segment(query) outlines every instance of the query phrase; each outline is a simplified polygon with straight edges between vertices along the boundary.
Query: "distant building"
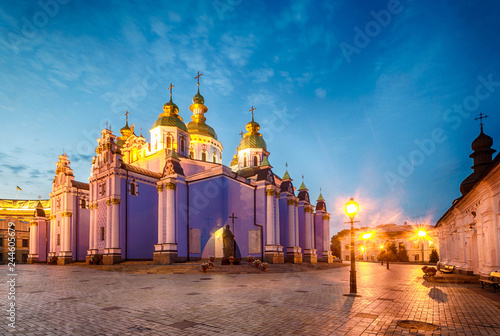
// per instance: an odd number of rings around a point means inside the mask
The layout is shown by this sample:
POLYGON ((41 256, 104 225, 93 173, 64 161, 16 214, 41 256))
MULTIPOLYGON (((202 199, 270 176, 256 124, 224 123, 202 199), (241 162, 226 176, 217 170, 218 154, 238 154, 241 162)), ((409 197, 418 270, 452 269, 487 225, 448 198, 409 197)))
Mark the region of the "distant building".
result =
MULTIPOLYGON (((398 249, 401 245, 406 248, 410 262, 428 262, 430 257, 431 251, 436 248, 437 242, 437 233, 432 225, 419 225, 418 227, 406 224, 402 225, 392 224, 384 224, 376 226, 375 228, 371 227, 360 228, 355 230, 355 254, 357 260, 372 261, 377 261, 382 245, 385 250, 390 244, 394 243, 398 249), (418 236, 419 231, 425 232, 425 236, 418 236)), ((351 253, 350 246, 351 241, 350 234, 350 230, 343 230, 339 236, 341 247, 341 258, 349 262, 351 253)))
POLYGON ((30 229, 34 224, 33 220, 34 216, 38 217, 37 214, 44 215, 44 220, 46 214, 50 215, 49 200, 22 200, 0 199, 0 263, 5 264, 9 262, 9 237, 9 227, 14 228, 15 236, 15 250, 14 255, 16 263, 26 263, 28 259, 29 247, 32 242, 30 239, 30 229), (9 225, 10 222, 14 224, 9 225))
POLYGON ((474 160, 473 171, 460 185, 462 196, 453 201, 452 205, 438 221, 436 226, 439 233, 440 251, 440 263, 455 266, 457 272, 463 273, 486 274, 500 269, 500 156, 498 155, 492 161, 492 154, 496 151, 492 147, 494 140, 483 132, 483 124, 481 123, 480 135, 473 141, 471 146, 473 153, 469 156, 474 160))

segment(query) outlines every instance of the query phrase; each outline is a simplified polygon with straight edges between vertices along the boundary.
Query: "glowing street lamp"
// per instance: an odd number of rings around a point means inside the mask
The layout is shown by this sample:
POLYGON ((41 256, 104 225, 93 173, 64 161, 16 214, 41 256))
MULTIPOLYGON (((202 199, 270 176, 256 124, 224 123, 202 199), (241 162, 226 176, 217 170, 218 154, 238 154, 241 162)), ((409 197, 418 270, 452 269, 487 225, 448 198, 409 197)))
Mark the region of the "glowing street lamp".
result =
POLYGON ((357 292, 356 274, 355 261, 354 234, 354 218, 358 212, 359 208, 359 204, 355 202, 353 198, 349 198, 351 199, 345 204, 345 211, 347 215, 350 219, 351 227, 351 261, 350 284, 350 294, 356 294, 357 292))
POLYGON ((426 237, 427 233, 427 232, 423 230, 419 230, 418 232, 418 236, 419 236, 421 241, 422 257, 422 262, 425 262, 424 251, 424 244, 425 240, 424 237, 426 237))
POLYGON ((366 240, 372 238, 373 234, 374 233, 366 233, 362 235, 362 238, 366 240))

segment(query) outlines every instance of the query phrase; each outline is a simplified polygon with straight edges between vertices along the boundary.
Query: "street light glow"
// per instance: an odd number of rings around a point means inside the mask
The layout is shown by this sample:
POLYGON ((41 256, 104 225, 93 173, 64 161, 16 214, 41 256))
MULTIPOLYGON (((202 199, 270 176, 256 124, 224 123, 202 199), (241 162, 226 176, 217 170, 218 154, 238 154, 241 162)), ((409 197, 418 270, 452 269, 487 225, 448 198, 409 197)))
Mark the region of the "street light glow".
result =
POLYGON ((418 232, 418 236, 421 237, 425 237, 427 233, 426 231, 420 230, 418 232))
POLYGON ((362 235, 363 240, 364 239, 368 239, 372 238, 373 234, 374 233, 366 233, 362 235))
POLYGON ((353 198, 350 198, 350 201, 346 203, 345 207, 345 211, 349 218, 354 218, 358 212, 359 208, 359 204, 355 202, 353 198))

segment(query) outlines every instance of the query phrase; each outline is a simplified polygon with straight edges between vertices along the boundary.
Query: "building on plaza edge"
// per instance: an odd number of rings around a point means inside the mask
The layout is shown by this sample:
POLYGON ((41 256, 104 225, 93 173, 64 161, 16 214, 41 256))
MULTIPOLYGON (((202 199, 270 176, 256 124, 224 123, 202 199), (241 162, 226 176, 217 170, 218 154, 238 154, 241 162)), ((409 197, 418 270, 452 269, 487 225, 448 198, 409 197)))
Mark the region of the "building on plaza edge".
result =
MULTIPOLYGON (((30 260, 28 255, 31 244, 38 244, 38 248, 45 257, 46 254, 46 243, 41 234, 38 240, 30 236, 37 230, 43 231, 47 229, 48 223, 47 215, 50 215, 49 200, 26 200, 0 199, 0 264, 5 264, 14 260, 17 263, 25 263, 30 260), (8 249, 11 247, 15 247, 13 252, 8 249), (15 242, 11 241, 14 237, 15 242)), ((42 257, 41 261, 47 261, 42 257)))
MULTIPOLYGON (((428 262, 432 251, 437 247, 437 233, 432 225, 419 225, 417 226, 409 225, 405 222, 403 225, 391 224, 382 224, 375 227, 368 227, 355 229, 355 254, 356 260, 371 261, 377 261, 381 249, 387 249, 390 244, 395 244, 398 252, 404 247, 410 262, 428 262), (418 231, 424 231, 426 234, 422 237, 418 235, 418 231)), ((350 261, 350 230, 343 230, 335 236, 340 245, 340 257, 347 261, 350 261)))
MULTIPOLYGON (((116 135, 109 129, 104 129, 101 136, 97 141, 96 154, 93 158, 89 183, 76 182, 67 154, 60 155, 50 196, 50 224, 47 231, 39 231, 38 235, 46 235, 49 257, 57 257, 58 265, 76 261, 89 260, 93 255, 102 254, 104 264, 113 264, 125 260, 151 259, 161 264, 223 256, 223 228, 228 224, 235 240, 235 257, 255 256, 272 263, 332 261, 330 248, 329 219, 325 201, 320 194, 315 207, 311 201, 308 190, 303 182, 297 194, 292 179, 286 170, 282 178, 275 174, 269 160, 270 153, 252 113, 251 121, 246 124, 246 130, 229 167, 222 165, 222 146, 214 129, 208 125, 205 114, 209 111, 200 92, 198 80, 198 90, 190 107, 192 121, 186 124, 172 98, 172 84, 170 88, 170 99, 164 106, 150 130, 150 142, 141 134, 136 136, 133 125, 129 126, 127 111, 125 126, 120 129, 120 135, 116 135)), ((34 245, 30 252, 32 262, 45 258, 41 249, 34 245)))
POLYGON ((484 133, 482 119, 486 117, 481 114, 476 118, 481 120, 479 136, 473 141, 471 147, 473 152, 470 156, 473 160, 472 172, 460 185, 461 196, 453 201, 452 205, 438 221, 436 227, 439 233, 440 259, 440 264, 444 266, 445 264, 455 266, 455 271, 461 273, 470 273, 488 275, 492 272, 500 269, 500 156, 498 155, 492 160, 492 156, 496 151, 492 149, 493 139, 484 133))

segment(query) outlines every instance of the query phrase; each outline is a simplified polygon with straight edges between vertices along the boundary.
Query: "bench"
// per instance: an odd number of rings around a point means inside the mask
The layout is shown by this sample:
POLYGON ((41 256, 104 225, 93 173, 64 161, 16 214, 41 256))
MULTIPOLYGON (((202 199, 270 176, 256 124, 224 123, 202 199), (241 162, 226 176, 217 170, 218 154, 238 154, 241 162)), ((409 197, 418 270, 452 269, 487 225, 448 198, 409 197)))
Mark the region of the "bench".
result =
POLYGON ((438 270, 442 273, 454 273, 455 266, 447 265, 443 268, 441 268, 438 270))
POLYGON ((488 286, 493 286, 494 291, 494 293, 498 287, 499 289, 500 281, 500 272, 491 272, 489 276, 485 278, 482 278, 479 280, 481 283, 483 289, 485 285, 488 286))

